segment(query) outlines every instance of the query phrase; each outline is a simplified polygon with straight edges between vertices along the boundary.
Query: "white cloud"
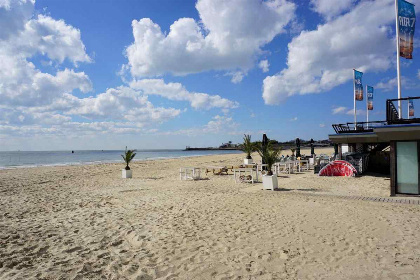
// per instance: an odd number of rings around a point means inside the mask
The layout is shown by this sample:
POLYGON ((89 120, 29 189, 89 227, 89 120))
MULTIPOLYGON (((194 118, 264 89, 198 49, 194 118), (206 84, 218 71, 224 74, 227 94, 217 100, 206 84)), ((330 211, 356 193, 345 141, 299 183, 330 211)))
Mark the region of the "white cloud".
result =
MULTIPOLYGON (((199 23, 191 18, 180 18, 171 25, 169 33, 163 33, 159 25, 147 18, 132 21, 134 43, 127 47, 126 52, 128 63, 123 69, 129 69, 132 75, 136 77, 146 77, 157 76, 169 73, 176 75, 182 75, 211 70, 224 70, 245 72, 253 66, 256 56, 261 53, 261 47, 272 41, 275 36, 284 32, 284 27, 294 18, 295 4, 284 0, 261 1, 257 0, 198 0, 196 6, 200 19, 199 23)), ((239 82, 241 76, 237 76, 231 79, 235 82, 239 82)))
MULTIPOLYGON (((374 88, 381 89, 386 92, 394 90, 396 87, 397 89, 397 77, 394 77, 394 78, 386 80, 384 80, 375 85, 374 88)), ((402 88, 407 89, 411 89, 416 88, 419 86, 416 82, 411 79, 407 77, 401 76, 401 84, 402 88)))
POLYGON ((0 3, 0 40, 7 39, 10 35, 15 33, 24 29, 24 24, 31 18, 34 8, 34 0, 26 0, 15 1, 5 0, 1 0, 0 3))
POLYGON ((76 72, 71 69, 58 70, 55 74, 42 73, 29 59, 36 54, 44 55, 49 59, 61 63, 66 59, 76 64, 80 62, 90 62, 90 57, 86 54, 84 45, 81 40, 80 31, 60 20, 55 20, 47 16, 39 15, 30 20, 34 7, 34 1, 19 0, 21 1, 3 1, 0 7, 0 18, 6 18, 15 17, 20 19, 6 25, 7 34, 3 33, 0 37, 0 99, 3 104, 22 106, 36 106, 50 103, 56 98, 60 97, 65 93, 72 92, 75 88, 85 92, 92 91, 92 85, 88 76, 83 72, 76 72))
POLYGON ((332 114, 337 114, 345 112, 347 109, 348 108, 344 107, 340 106, 342 107, 337 107, 332 109, 332 114))
POLYGON ((322 123, 318 125, 320 126, 318 127, 324 128, 325 126, 326 125, 322 123))
POLYGON ((79 99, 78 98, 71 100, 71 105, 65 114, 83 116, 96 120, 100 119, 111 120, 123 120, 140 123, 146 123, 151 122, 156 123, 164 122, 177 116, 182 112, 178 109, 157 107, 154 107, 152 103, 147 100, 147 96, 143 95, 139 92, 127 87, 110 88, 104 93, 99 94, 94 97, 79 99))
POLYGON ((331 0, 311 0, 311 4, 313 8, 313 10, 325 17, 326 19, 330 19, 336 16, 341 14, 343 12, 348 11, 350 7, 354 4, 355 0, 341 0, 332 2, 331 0))
POLYGON ((241 135, 244 133, 238 130, 240 125, 234 121, 232 117, 216 115, 206 124, 202 127, 196 127, 187 129, 183 129, 176 131, 171 131, 160 133, 166 135, 183 135, 194 136, 206 134, 218 134, 222 133, 232 135, 241 135))
POLYGON ((92 90, 92 85, 88 76, 83 72, 77 72, 67 69, 58 72, 54 75, 43 73, 35 67, 32 63, 21 57, 17 56, 10 56, 6 54, 0 54, 0 59, 3 63, 0 63, 0 98, 3 104, 17 105, 34 106, 51 103, 56 98, 61 97, 63 93, 69 93, 75 89, 79 89, 83 92, 88 92, 92 90))
POLYGON ((393 0, 377 0, 375 1, 362 1, 348 13, 324 24, 318 26, 316 30, 310 31, 304 31, 298 36, 294 38, 288 46, 289 51, 287 62, 288 68, 273 76, 266 77, 263 84, 263 97, 266 104, 278 104, 285 101, 288 97, 298 94, 304 94, 317 93, 329 90, 352 79, 353 75, 352 69, 356 68, 362 71, 383 71, 389 68, 392 62, 395 49, 391 25, 395 18, 393 0), (374 45, 368 42, 375 42, 374 45))
MULTIPOLYGON (((356 115, 366 115, 366 110, 358 109, 356 109, 356 115)), ((348 115, 354 115, 354 109, 350 109, 345 113, 348 115)))
POLYGON ((226 76, 230 76, 232 77, 231 80, 232 83, 236 84, 240 83, 243 79, 245 75, 244 72, 240 71, 235 71, 237 72, 228 72, 224 75, 226 76))
POLYGON ((269 71, 269 67, 270 65, 268 61, 269 60, 261 60, 258 65, 259 67, 264 73, 269 71))
POLYGON ((24 31, 14 38, 11 42, 13 46, 19 54, 24 54, 28 57, 38 52, 46 56, 52 60, 62 63, 66 58, 75 64, 79 62, 91 62, 90 57, 86 54, 84 45, 81 39, 81 35, 79 30, 70 25, 68 25, 62 20, 56 20, 48 16, 40 15, 36 18, 26 22, 24 31))
MULTIPOLYGON (((10 136, 57 135, 78 135, 86 133, 128 133, 142 131, 150 126, 164 122, 174 118, 180 114, 182 110, 171 108, 155 107, 141 91, 125 87, 112 88, 94 97, 79 98, 72 94, 76 88, 84 93, 92 91, 93 87, 89 77, 83 72, 77 72, 73 69, 55 70, 55 73, 44 73, 30 61, 33 56, 41 54, 41 64, 52 69, 60 69, 60 65, 67 60, 77 67, 78 62, 92 62, 86 52, 79 30, 61 20, 56 20, 46 15, 36 15, 31 19, 34 8, 34 1, 10 1, 0 0, 0 24, 5 19, 16 19, 11 22, 7 21, 0 31, 0 134, 10 136), (78 117, 84 117, 87 121, 73 121, 78 117)), ((237 104, 217 96, 211 96, 197 93, 192 103, 206 102, 217 107, 233 107, 237 104)))
POLYGON ((37 134, 42 133, 62 135, 80 133, 89 133, 93 132, 104 133, 129 133, 145 131, 148 127, 168 121, 180 115, 181 110, 172 108, 155 107, 142 93, 127 87, 109 88, 104 92, 94 97, 78 98, 70 94, 66 94, 55 102, 49 105, 36 107, 10 107, 2 106, 0 112, 0 126, 14 135, 24 136, 28 132, 37 134), (72 121, 73 116, 84 117, 88 121, 72 121), (22 128, 18 131, 14 128, 22 128))
POLYGON ((196 109, 209 109, 214 108, 231 109, 236 108, 240 105, 236 102, 223 98, 218 95, 210 95, 205 93, 201 93, 191 92, 187 91, 183 85, 179 83, 165 83, 163 79, 143 79, 141 80, 135 80, 130 83, 130 86, 135 89, 141 90, 145 95, 158 95, 167 98, 171 100, 184 101, 190 102, 191 106, 196 109))
MULTIPOLYGON (((336 107, 332 109, 332 113, 333 115, 337 114, 341 114, 354 115, 354 109, 350 109, 346 107, 340 106, 342 107, 336 107)), ((366 114, 365 110, 359 109, 356 110, 356 115, 362 115, 366 114)))
POLYGON ((290 119, 290 121, 297 121, 298 119, 298 117, 293 117, 295 118, 290 119))

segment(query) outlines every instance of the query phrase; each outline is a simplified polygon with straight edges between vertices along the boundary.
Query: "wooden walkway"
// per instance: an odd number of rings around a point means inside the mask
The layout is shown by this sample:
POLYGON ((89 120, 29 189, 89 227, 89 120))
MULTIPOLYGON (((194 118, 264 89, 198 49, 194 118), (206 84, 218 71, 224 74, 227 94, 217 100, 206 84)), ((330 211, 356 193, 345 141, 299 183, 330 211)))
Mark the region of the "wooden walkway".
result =
POLYGON ((298 193, 294 192, 288 194, 297 194, 307 196, 316 196, 331 197, 350 200, 369 201, 374 202, 395 203, 403 204, 420 205, 420 197, 411 198, 409 197, 370 197, 358 196, 338 195, 320 194, 314 193, 298 193))

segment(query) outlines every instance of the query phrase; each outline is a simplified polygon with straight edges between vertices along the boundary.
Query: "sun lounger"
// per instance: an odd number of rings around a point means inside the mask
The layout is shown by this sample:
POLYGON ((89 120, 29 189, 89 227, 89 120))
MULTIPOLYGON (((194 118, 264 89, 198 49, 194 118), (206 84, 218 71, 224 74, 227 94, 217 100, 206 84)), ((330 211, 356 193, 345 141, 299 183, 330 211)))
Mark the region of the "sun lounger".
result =
POLYGON ((225 166, 207 166, 206 169, 206 174, 212 171, 214 175, 221 175, 223 174, 228 175, 229 168, 225 166))

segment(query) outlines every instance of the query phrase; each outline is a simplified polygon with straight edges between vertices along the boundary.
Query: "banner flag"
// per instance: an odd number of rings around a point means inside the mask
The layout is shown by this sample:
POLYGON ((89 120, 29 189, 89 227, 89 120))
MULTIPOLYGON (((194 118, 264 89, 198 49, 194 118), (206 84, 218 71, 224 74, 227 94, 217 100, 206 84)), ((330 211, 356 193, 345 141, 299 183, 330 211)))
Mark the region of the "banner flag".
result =
POLYGON ((356 70, 354 70, 354 83, 355 97, 356 101, 362 101, 363 99, 363 90, 362 79, 363 73, 356 70))
POLYGON ((367 86, 367 101, 368 105, 367 103, 368 110, 373 110, 373 96, 374 88, 370 86, 367 86))
POLYGON ((410 117, 414 117, 414 104, 412 99, 409 99, 409 115, 410 117))
POLYGON ((415 23, 416 19, 414 5, 406 1, 402 0, 398 0, 398 17, 399 35, 399 39, 398 37, 399 42, 400 56, 408 59, 412 59, 413 45, 413 40, 415 28, 415 23))

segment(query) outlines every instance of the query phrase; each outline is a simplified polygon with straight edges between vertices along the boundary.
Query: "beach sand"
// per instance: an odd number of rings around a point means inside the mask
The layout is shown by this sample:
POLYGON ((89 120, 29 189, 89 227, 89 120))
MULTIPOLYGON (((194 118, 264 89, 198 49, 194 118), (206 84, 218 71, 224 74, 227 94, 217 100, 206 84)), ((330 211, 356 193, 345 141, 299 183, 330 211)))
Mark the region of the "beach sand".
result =
POLYGON ((132 164, 133 179, 120 179, 122 164, 27 168, 0 171, 0 279, 420 279, 420 205, 375 202, 345 199, 341 195, 380 197, 389 197, 389 178, 369 175, 356 178, 319 177, 310 172, 279 176, 280 191, 263 191, 261 183, 253 184, 235 183, 232 175, 217 176, 210 173, 204 181, 180 181, 178 171, 181 166, 239 165, 245 156, 238 154, 136 162, 132 164))

